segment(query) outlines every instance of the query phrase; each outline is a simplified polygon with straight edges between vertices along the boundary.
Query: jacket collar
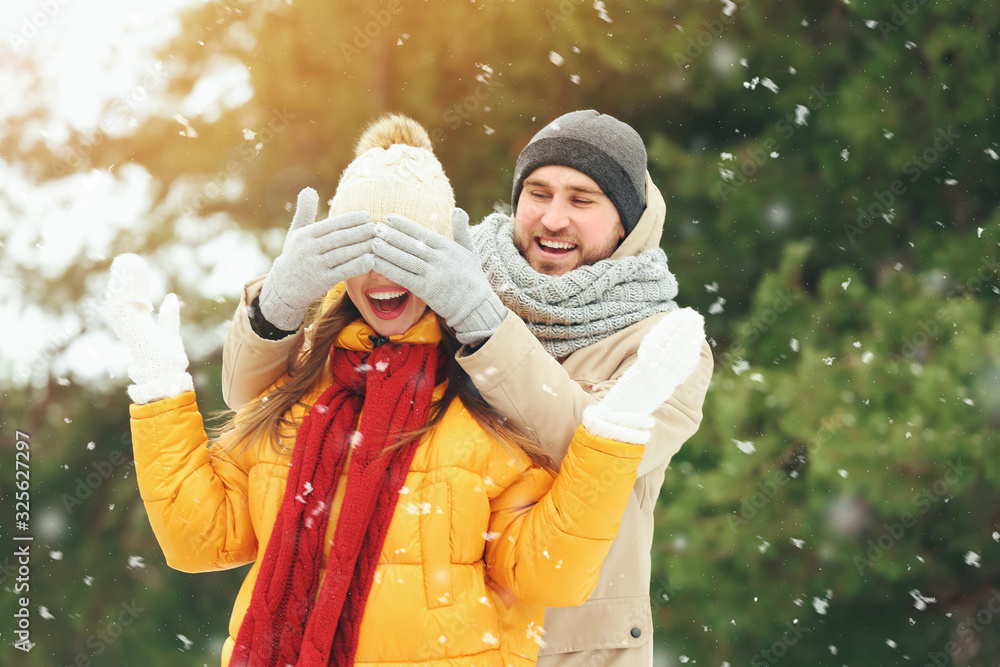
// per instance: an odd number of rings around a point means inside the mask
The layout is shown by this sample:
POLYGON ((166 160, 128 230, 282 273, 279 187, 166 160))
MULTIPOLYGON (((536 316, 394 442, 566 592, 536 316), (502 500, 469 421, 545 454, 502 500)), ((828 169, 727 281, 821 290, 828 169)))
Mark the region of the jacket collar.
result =
POLYGON ((615 260, 625 257, 638 255, 647 250, 659 247, 665 219, 666 205, 662 195, 651 179, 647 170, 646 177, 646 194, 647 206, 636 226, 609 258, 615 260))
MULTIPOLYGON (((395 343, 426 344, 438 344, 442 338, 440 326, 436 315, 429 308, 422 317, 404 333, 388 337, 389 341, 395 343)), ((364 319, 358 319, 344 327, 333 344, 338 347, 350 350, 370 352, 375 348, 373 339, 379 336, 364 319)))

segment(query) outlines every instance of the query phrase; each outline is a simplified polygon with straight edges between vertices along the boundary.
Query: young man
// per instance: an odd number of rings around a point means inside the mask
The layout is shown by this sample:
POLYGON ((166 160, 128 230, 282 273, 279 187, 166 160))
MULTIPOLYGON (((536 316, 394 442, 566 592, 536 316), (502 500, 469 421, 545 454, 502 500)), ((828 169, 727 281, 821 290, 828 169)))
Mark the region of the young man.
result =
MULTIPOLYGON (((225 344, 223 386, 226 402, 234 408, 255 397, 285 370, 288 355, 299 349, 305 306, 349 271, 374 270, 410 291, 444 317, 464 344, 457 359, 490 404, 536 439, 559 465, 585 409, 614 393, 615 382, 639 359, 639 344, 649 329, 678 308, 673 300, 678 288, 659 247, 666 204, 646 171, 646 151, 639 135, 629 125, 591 110, 565 114, 541 130, 518 156, 513 187, 514 217, 494 213, 471 231, 485 277, 471 270, 434 273, 444 256, 455 267, 468 267, 472 253, 458 243, 427 233, 406 219, 391 217, 373 232, 344 215, 328 219, 311 244, 299 243, 298 255, 278 259, 267 280, 248 283, 225 344), (319 285, 306 294, 290 266, 305 266, 308 255, 324 257, 308 277, 319 285)), ((538 664, 542 667, 638 667, 652 664, 652 622, 649 595, 654 508, 670 459, 698 428, 713 367, 712 353, 702 333, 701 358, 673 381, 678 385, 668 401, 652 410, 654 421, 633 492, 595 591, 583 606, 547 610, 538 664)), ((466 236, 467 219, 459 210, 455 217, 456 241, 466 236)), ((600 502, 599 496, 581 502, 600 502)))

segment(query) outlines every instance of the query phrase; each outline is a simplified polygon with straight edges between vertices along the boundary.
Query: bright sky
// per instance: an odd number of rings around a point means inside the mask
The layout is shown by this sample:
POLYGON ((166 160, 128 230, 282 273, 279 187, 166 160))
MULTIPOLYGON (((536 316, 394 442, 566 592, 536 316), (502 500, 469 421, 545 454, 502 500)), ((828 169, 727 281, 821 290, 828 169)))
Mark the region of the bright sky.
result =
MULTIPOLYGON (((179 33, 178 10, 204 0, 164 0, 140 4, 126 0, 4 0, 0 7, 0 102, 0 133, 41 137, 56 149, 66 142, 68 125, 84 131, 97 127, 106 104, 114 99, 133 100, 136 115, 155 113, 154 100, 143 95, 162 85, 152 51, 179 33), (48 127, 9 127, 8 120, 24 103, 27 66, 38 72, 44 84, 44 102, 55 118, 48 127)), ((50 349, 71 340, 70 350, 55 366, 56 373, 81 381, 100 381, 108 376, 121 377, 128 362, 122 346, 111 336, 97 310, 84 308, 86 328, 98 330, 79 337, 80 319, 69 314, 55 321, 32 304, 39 297, 10 270, 14 266, 39 267, 45 276, 58 277, 82 250, 95 259, 104 259, 118 230, 141 223, 148 208, 149 174, 134 165, 116 166, 110 173, 94 171, 35 188, 4 160, 0 160, 0 186, 25 212, 16 219, 0 208, 0 237, 5 267, 0 267, 0 319, 18 324, 0 336, 0 384, 24 386, 33 367, 46 367, 50 349)), ((239 233, 217 231, 217 238, 201 238, 169 250, 153 262, 153 300, 156 305, 165 292, 163 271, 192 265, 191 278, 208 296, 236 296, 243 281, 266 270, 269 261, 239 233), (231 258, 226 265, 218 261, 220 255, 231 258)), ((220 96, 229 104, 242 103, 253 93, 237 73, 219 77, 207 86, 200 86, 184 106, 186 114, 211 116, 220 96)), ((88 298, 99 302, 107 277, 94 275, 87 285, 88 298)), ((211 352, 222 340, 188 342, 190 357, 211 352)))

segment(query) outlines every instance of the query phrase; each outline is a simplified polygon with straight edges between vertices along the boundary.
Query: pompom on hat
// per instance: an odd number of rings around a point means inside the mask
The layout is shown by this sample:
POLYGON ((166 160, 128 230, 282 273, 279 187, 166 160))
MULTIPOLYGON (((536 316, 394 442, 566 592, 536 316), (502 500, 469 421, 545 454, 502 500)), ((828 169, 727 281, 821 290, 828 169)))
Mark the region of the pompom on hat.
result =
POLYGON ((335 195, 330 202, 330 216, 360 210, 368 211, 375 223, 384 223, 388 214, 396 214, 407 217, 424 227, 452 239, 452 216, 455 206, 454 193, 442 166, 432 151, 430 140, 426 130, 417 122, 400 114, 389 114, 375 121, 366 129, 355 147, 355 159, 343 173, 335 195))

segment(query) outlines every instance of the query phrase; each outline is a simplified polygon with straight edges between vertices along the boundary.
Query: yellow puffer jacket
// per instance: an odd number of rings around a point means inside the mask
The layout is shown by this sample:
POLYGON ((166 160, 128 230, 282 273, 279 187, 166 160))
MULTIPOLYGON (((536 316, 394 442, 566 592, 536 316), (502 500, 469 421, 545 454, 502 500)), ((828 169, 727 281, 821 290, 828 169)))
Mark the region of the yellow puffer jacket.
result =
MULTIPOLYGON (((384 542, 361 625, 356 664, 401 667, 417 664, 432 667, 534 665, 543 636, 544 606, 578 606, 592 591, 631 492, 644 447, 594 437, 580 427, 556 479, 517 451, 514 457, 476 423, 459 400, 451 403, 438 427, 421 439, 384 542)), ((234 641, 251 598, 259 566, 283 497, 291 456, 279 456, 269 444, 233 458, 217 443, 209 445, 193 392, 131 408, 133 442, 140 493, 168 565, 184 572, 217 571, 253 562, 236 600, 221 664, 228 665, 234 641)), ((359 350, 371 345, 361 321, 345 329, 336 345, 359 350)), ((431 314, 398 338, 404 343, 412 333, 429 341, 441 335, 431 314)), ((327 535, 330 544, 344 491, 343 476, 335 494, 327 535)), ((331 382, 328 369, 302 401, 311 405, 331 382)), ((306 410, 299 405, 291 411, 293 419, 302 420, 306 410)), ((435 387, 434 399, 441 397, 446 385, 435 387)))

